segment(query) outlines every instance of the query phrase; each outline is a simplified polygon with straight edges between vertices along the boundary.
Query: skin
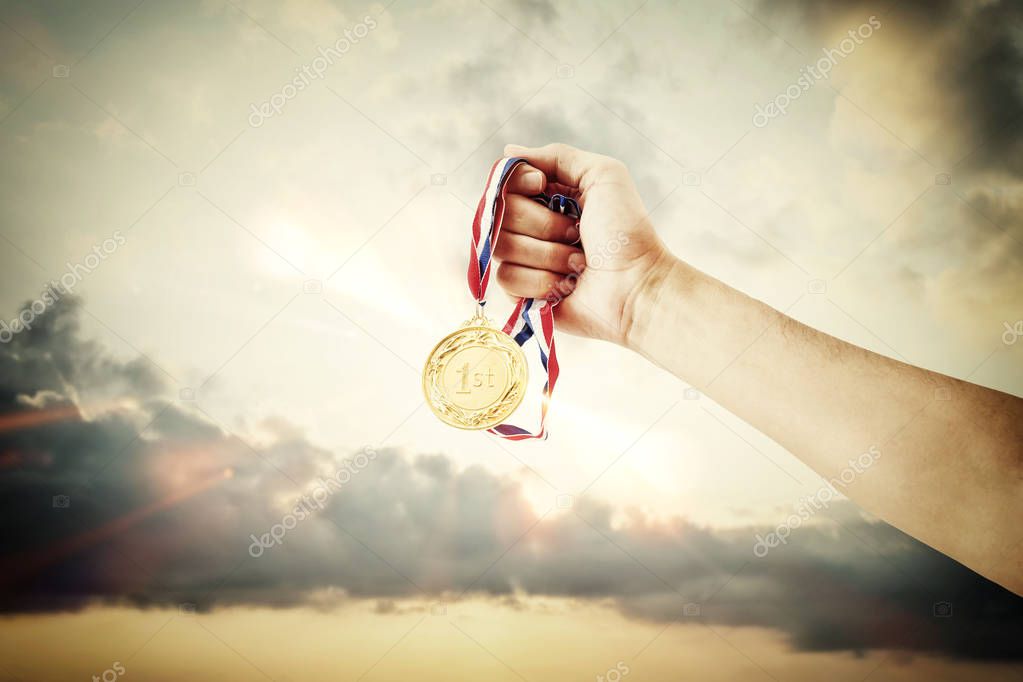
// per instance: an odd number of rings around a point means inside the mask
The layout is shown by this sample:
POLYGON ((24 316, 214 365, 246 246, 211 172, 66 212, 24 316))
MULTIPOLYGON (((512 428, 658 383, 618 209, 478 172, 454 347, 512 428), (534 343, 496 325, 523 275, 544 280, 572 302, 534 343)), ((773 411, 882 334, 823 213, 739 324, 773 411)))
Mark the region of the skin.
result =
POLYGON ((626 167, 620 161, 559 144, 535 148, 507 145, 505 155, 527 158, 510 181, 503 233, 496 250, 498 283, 512 296, 559 299, 554 318, 562 331, 612 342, 639 353, 695 387, 789 450, 827 480, 838 478, 860 454, 875 448, 881 455, 841 491, 862 508, 1020 595, 1023 587, 1023 399, 884 357, 809 327, 699 271, 670 253, 657 235, 626 167), (544 190, 576 196, 583 208, 581 223, 548 210, 527 197, 544 190))

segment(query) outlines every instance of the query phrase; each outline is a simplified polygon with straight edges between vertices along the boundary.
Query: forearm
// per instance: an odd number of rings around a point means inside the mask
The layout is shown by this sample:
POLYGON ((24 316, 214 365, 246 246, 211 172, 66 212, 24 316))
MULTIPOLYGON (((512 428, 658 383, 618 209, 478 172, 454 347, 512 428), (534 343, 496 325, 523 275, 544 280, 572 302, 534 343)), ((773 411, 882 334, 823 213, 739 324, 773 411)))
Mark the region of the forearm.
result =
POLYGON ((861 454, 875 448, 881 455, 840 490, 867 510, 1012 589, 1023 593, 1021 554, 1023 507, 1023 400, 891 360, 812 329, 674 259, 669 266, 656 270, 631 304, 628 345, 685 380, 792 452, 826 479, 838 479, 861 454))

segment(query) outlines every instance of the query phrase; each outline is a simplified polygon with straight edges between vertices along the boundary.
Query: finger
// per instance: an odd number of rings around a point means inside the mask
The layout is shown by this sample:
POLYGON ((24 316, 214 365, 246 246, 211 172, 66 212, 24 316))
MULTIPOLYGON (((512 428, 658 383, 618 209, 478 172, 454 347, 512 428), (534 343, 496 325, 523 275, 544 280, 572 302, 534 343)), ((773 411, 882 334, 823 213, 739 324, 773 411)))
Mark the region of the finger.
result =
POLYGON ((519 195, 507 196, 504 221, 502 227, 512 232, 530 236, 538 239, 557 242, 574 243, 579 236, 576 219, 549 209, 532 199, 519 195))
POLYGON ((585 189, 591 185, 599 174, 619 167, 624 168, 620 162, 605 156, 583 151, 562 143, 554 143, 542 147, 530 148, 514 145, 506 145, 504 152, 506 156, 520 156, 527 159, 532 165, 557 182, 574 187, 585 189))
POLYGON ((517 194, 530 196, 544 192, 547 180, 545 175, 540 171, 534 167, 527 164, 519 164, 513 171, 506 184, 508 194, 517 194))
POLYGON ((533 268, 563 274, 577 272, 580 262, 585 263, 581 250, 565 244, 538 239, 530 236, 509 232, 503 234, 495 250, 495 255, 499 260, 533 268))
POLYGON ((513 296, 525 298, 546 298, 550 296, 566 295, 573 290, 578 278, 574 275, 565 276, 553 272, 531 268, 512 263, 506 262, 500 265, 497 271, 497 281, 505 291, 513 296))
POLYGON ((561 194, 565 196, 578 199, 580 193, 578 188, 566 185, 556 182, 548 180, 546 184, 546 190, 548 194, 561 194))

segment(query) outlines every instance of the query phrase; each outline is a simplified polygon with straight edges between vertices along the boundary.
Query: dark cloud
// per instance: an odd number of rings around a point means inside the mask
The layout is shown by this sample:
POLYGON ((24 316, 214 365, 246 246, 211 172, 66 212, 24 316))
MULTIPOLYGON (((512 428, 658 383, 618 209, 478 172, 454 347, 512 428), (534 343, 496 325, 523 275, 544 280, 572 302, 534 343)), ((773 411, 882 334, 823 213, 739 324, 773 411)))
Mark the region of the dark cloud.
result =
POLYGON ((887 32, 897 31, 903 38, 905 59, 891 65, 891 77, 899 79, 917 71, 932 85, 932 105, 948 127, 945 136, 948 140, 966 132, 969 156, 964 159, 967 167, 977 170, 997 170, 1023 176, 1023 4, 1016 0, 994 0, 990 2, 974 2, 970 0, 915 0, 885 3, 868 0, 763 0, 755 10, 773 26, 792 25, 819 36, 830 30, 850 28, 873 13, 881 18, 887 32))
POLYGON ((1004 1, 980 7, 962 23, 964 27, 960 40, 961 51, 947 62, 949 81, 962 92, 962 117, 973 129, 978 150, 972 163, 1004 163, 1006 168, 1017 175, 1023 174, 1023 5, 1017 1, 1004 1))
POLYGON ((515 15, 524 19, 530 22, 541 23, 545 23, 555 21, 559 16, 558 10, 554 3, 547 0, 513 0, 509 5, 515 15))
MULTIPOLYGON (((98 343, 78 338, 78 314, 81 302, 73 297, 65 297, 58 308, 50 314, 39 316, 32 323, 30 328, 13 335, 0 354, 0 376, 4 377, 0 389, 0 404, 6 405, 19 394, 30 394, 37 391, 51 391, 62 394, 74 391, 78 387, 112 390, 137 398, 146 399, 164 392, 165 384, 160 375, 142 357, 123 363, 112 359, 98 343)), ((22 309, 29 307, 29 301, 22 309)))
POLYGON ((977 659, 1019 659, 1023 628, 1023 601, 889 526, 866 519, 849 505, 833 506, 830 521, 797 529, 787 544, 758 559, 752 552, 755 529, 724 531, 695 526, 682 519, 655 521, 633 512, 620 521, 607 504, 582 498, 573 510, 538 517, 515 481, 473 466, 462 471, 440 454, 407 458, 392 450, 350 452, 352 472, 315 512, 286 531, 280 543, 250 554, 252 541, 282 521, 296 496, 343 466, 342 458, 308 442, 291 426, 271 423, 274 441, 251 445, 150 392, 156 379, 134 365, 112 361, 78 336, 74 303, 63 303, 46 315, 46 323, 0 349, 1 414, 42 414, 53 406, 31 407, 21 397, 50 391, 56 405, 74 405, 73 398, 98 388, 74 382, 117 383, 130 402, 88 418, 73 409, 60 419, 12 429, 8 418, 0 435, 0 525, 3 535, 0 608, 7 613, 80 609, 92 603, 130 604, 140 608, 192 603, 201 611, 229 605, 326 606, 344 599, 373 599, 378 614, 399 613, 409 601, 455 600, 464 595, 487 595, 514 608, 527 607, 530 595, 610 602, 630 617, 663 622, 692 618, 703 622, 776 628, 800 651, 854 651, 882 648, 977 659), (950 618, 934 617, 936 602, 951 602, 950 618), (53 506, 56 495, 68 495, 69 507, 53 506), (689 603, 699 604, 699 615, 685 615, 689 603))

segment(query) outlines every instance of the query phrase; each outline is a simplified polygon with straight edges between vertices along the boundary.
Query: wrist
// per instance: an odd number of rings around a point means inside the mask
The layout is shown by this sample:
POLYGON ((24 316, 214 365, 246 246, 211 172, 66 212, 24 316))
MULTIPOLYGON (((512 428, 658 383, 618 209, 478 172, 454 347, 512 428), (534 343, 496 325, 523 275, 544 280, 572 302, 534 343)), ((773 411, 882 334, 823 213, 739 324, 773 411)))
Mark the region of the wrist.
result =
POLYGON ((702 390, 711 383, 784 315, 764 304, 734 289, 669 253, 657 259, 624 305, 622 345, 636 352, 702 390))
POLYGON ((682 276, 681 270, 686 267, 684 263, 664 248, 623 303, 621 332, 619 344, 626 348, 644 354, 643 349, 654 325, 660 303, 667 289, 673 287, 672 282, 682 276))

